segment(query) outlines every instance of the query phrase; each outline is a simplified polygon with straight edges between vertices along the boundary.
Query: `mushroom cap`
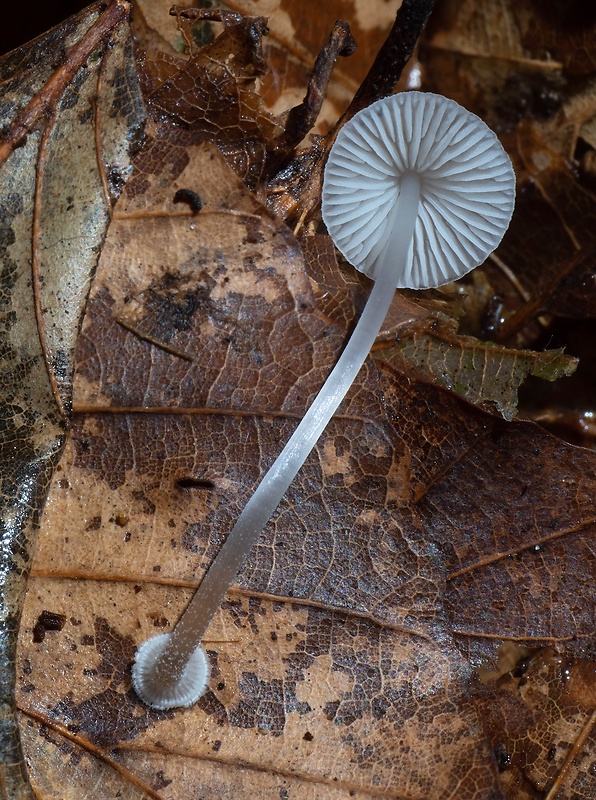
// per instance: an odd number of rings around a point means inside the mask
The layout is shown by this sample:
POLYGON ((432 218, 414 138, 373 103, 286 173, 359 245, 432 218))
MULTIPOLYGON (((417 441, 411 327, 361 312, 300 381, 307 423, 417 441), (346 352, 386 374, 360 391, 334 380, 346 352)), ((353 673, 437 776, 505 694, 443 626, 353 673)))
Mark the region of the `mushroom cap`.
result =
POLYGON ((436 94, 412 91, 393 95, 380 100, 358 113, 342 127, 330 152, 325 171, 322 199, 323 219, 336 246, 353 266, 374 279, 379 257, 389 239, 394 209, 400 192, 400 178, 406 172, 419 174, 421 183, 418 216, 404 274, 396 276, 396 287, 418 289, 441 286, 461 277, 484 261, 500 242, 510 222, 515 200, 515 176, 511 162, 493 131, 478 117, 451 100, 436 94))

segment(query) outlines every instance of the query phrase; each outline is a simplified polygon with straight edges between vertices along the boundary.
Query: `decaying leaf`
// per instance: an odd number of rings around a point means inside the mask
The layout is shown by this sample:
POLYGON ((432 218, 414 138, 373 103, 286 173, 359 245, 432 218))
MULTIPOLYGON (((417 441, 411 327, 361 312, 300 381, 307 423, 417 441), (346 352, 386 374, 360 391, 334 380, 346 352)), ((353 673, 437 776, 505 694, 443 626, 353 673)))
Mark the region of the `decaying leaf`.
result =
MULTIPOLYGON (((446 798, 454 782, 470 774, 488 791, 495 782, 495 771, 473 707, 462 708, 468 672, 440 616, 439 568, 409 501, 408 464, 411 457, 375 397, 379 377, 372 363, 282 506, 272 529, 261 539, 237 589, 219 612, 206 642, 216 679, 211 691, 183 716, 146 710, 131 691, 127 668, 136 644, 152 630, 170 628, 262 473, 323 381, 325 368, 340 350, 344 333, 317 312, 296 240, 255 201, 210 146, 185 149, 189 158, 161 189, 146 180, 146 193, 136 194, 135 179, 127 187, 103 251, 80 343, 76 403, 87 410, 73 426, 73 438, 50 493, 25 619, 20 660, 27 663, 26 690, 19 694, 21 709, 59 734, 55 721, 103 751, 123 746, 115 760, 151 787, 160 773, 172 798, 219 790, 245 796, 287 786, 288 793, 342 796, 352 789, 362 796, 412 783, 411 796, 423 796, 430 784, 446 798), (168 344, 194 356, 189 363, 117 322, 129 302, 152 303, 156 292, 187 309, 185 326, 170 324, 168 344), (200 175, 203 207, 198 215, 178 213, 171 199, 180 186, 196 185, 200 175), (64 629, 34 644, 32 632, 43 607, 68 617, 64 629), (216 762, 245 765, 241 785, 231 771, 203 767, 215 752, 216 762), (76 688, 63 687, 59 675, 67 661, 76 688), (439 719, 448 742, 440 746, 429 720, 439 719), (443 758, 451 764, 436 780, 434 764, 443 758), (401 740, 405 749, 396 765, 393 753, 401 740)), ((32 774, 55 792, 66 777, 63 766, 54 773, 38 759, 32 774)), ((113 773, 105 793, 126 787, 129 777, 113 773)))
MULTIPOLYGON (((449 304, 449 297, 436 298, 431 295, 422 303, 415 302, 412 294, 410 299, 398 292, 375 349, 375 356, 385 360, 402 374, 446 388, 479 407, 494 411, 509 420, 514 418, 517 407, 517 393, 520 385, 529 374, 551 381, 573 373, 578 360, 563 354, 561 350, 540 352, 511 349, 457 333, 457 316, 462 314, 461 304, 449 304)), ((339 268, 332 243, 327 236, 317 235, 303 239, 303 248, 307 261, 307 268, 318 289, 318 300, 321 308, 332 318, 343 324, 351 323, 355 307, 362 307, 368 288, 363 287, 364 279, 352 270, 352 274, 339 268)))
POLYGON ((261 99, 255 91, 255 82, 266 70, 266 63, 263 58, 261 40, 267 29, 265 17, 244 17, 234 14, 223 14, 224 32, 213 43, 202 48, 194 57, 182 59, 164 54, 154 59, 147 59, 145 94, 156 111, 166 115, 191 132, 194 141, 208 140, 214 142, 249 188, 255 188, 263 177, 268 149, 283 130, 275 118, 264 110, 261 99))
POLYGON ((553 797, 570 797, 588 800, 593 797, 595 748, 596 704, 593 662, 561 656, 548 647, 520 657, 517 664, 497 682, 496 703, 487 705, 485 723, 491 733, 503 783, 509 797, 515 800, 532 800, 538 792, 553 797))
POLYGON ((31 797, 22 765, 14 716, 15 647, 18 624, 32 546, 51 473, 56 467, 63 447, 66 418, 71 407, 74 346, 90 283, 109 220, 111 206, 129 172, 129 149, 141 130, 142 106, 134 75, 134 63, 126 25, 127 5, 115 3, 106 8, 97 4, 38 41, 0 60, 2 128, 0 186, 0 234, 2 257, 2 464, 3 476, 2 519, 3 537, 1 649, 2 667, 0 756, 4 797, 31 797))
MULTIPOLYGON (((318 138, 271 179, 266 168, 288 120, 271 112, 295 78, 266 77, 259 39, 264 23, 223 16, 223 35, 198 52, 199 37, 216 33, 210 22, 160 34, 158 19, 166 4, 139 0, 138 32, 176 46, 165 56, 146 58, 152 119, 132 176, 113 212, 77 346, 74 416, 62 459, 51 481, 23 612, 17 661, 19 721, 33 789, 42 798, 180 798, 379 798, 494 800, 588 798, 594 786, 582 748, 590 746, 593 720, 593 540, 596 515, 596 455, 555 438, 529 422, 506 422, 475 408, 436 384, 459 383, 463 364, 475 367, 459 394, 512 417, 520 371, 565 373, 572 360, 557 353, 529 353, 455 334, 454 318, 466 311, 460 296, 395 297, 378 354, 399 335, 413 357, 370 360, 281 504, 210 627, 205 643, 212 669, 209 689, 193 708, 157 713, 142 704, 131 689, 130 666, 136 646, 154 632, 171 630, 257 483, 292 432, 337 358, 367 292, 366 281, 339 264, 317 217, 319 182, 328 140, 318 138), (525 684, 513 675, 479 688, 475 668, 494 662, 502 639, 514 640, 535 656, 525 684), (566 665, 583 688, 582 700, 556 682, 566 665), (262 107, 254 78, 258 72, 270 100, 262 107), (239 64, 224 69, 227 47, 239 64), (186 41, 191 60, 174 55, 186 41), (298 221, 296 238, 282 219, 298 221)), ((332 25, 313 46, 305 31, 320 9, 271 2, 248 10, 278 17, 269 24, 283 64, 312 62, 332 25), (276 24, 304 32, 304 50, 289 53, 276 24)), ((434 3, 408 1, 353 108, 382 93, 390 54, 400 69, 434 3)), ((543 197, 562 180, 561 156, 533 161, 551 136, 534 118, 529 129, 517 125, 512 151, 524 179, 532 171, 543 197)), ((537 298, 523 283, 536 267, 513 240, 469 293, 490 298, 509 281, 519 308, 537 298)), ((585 244, 579 233, 591 213, 592 192, 574 185, 570 172, 562 183, 582 204, 582 217, 556 215, 557 201, 547 201, 568 238, 561 245, 565 270, 585 244)), ((538 327, 545 309, 554 314, 563 273, 555 267, 543 279, 552 280, 529 319, 538 327)), ((434 29, 428 73, 436 76, 445 46, 434 29)), ((355 15, 373 33, 386 13, 384 4, 376 16, 355 15)), ((540 244, 532 217, 523 213, 528 236, 540 244)), ((508 319, 516 311, 509 293, 503 302, 508 319)), ((575 64, 567 47, 558 70, 575 64)))
MULTIPOLYGON (((126 668, 136 643, 155 630, 167 630, 175 621, 256 482, 295 423, 296 398, 287 413, 262 408, 245 389, 243 406, 232 409, 217 392, 210 410, 192 396, 195 381, 181 381, 175 370, 189 364, 125 331, 110 344, 116 326, 99 267, 96 303, 91 304, 81 349, 86 397, 107 402, 115 391, 113 406, 81 417, 49 499, 23 628, 21 708, 48 733, 49 754, 32 766, 55 793, 70 773, 54 754, 65 730, 76 730, 76 746, 101 756, 93 766, 84 755, 85 772, 96 779, 108 758, 150 787, 167 783, 168 797, 185 797, 188 791, 260 795, 283 788, 300 796, 342 797, 354 791, 363 798, 408 787, 410 797, 450 796, 456 781, 462 797, 499 797, 495 762, 486 748, 474 704, 464 698, 471 675, 454 644, 459 639, 475 661, 494 642, 491 621, 497 607, 504 609, 495 629, 531 643, 555 636, 567 639, 585 627, 574 604, 585 591, 573 570, 566 570, 570 584, 559 587, 559 629, 547 618, 539 631, 523 595, 511 597, 509 612, 498 592, 515 559, 520 583, 529 574, 542 584, 563 553, 572 556, 593 529, 594 457, 560 443, 530 426, 511 427, 485 416, 463 416, 457 401, 429 387, 396 386, 393 373, 369 365, 346 408, 321 441, 316 455, 289 493, 211 629, 206 644, 215 671, 212 688, 196 707, 181 714, 150 712, 133 696, 126 668), (564 460, 570 472, 586 474, 585 490, 570 482, 568 511, 553 520, 544 497, 559 489, 560 471, 545 485, 544 464, 564 460), (32 632, 43 608, 68 617, 64 629, 33 645, 32 632), (138 408, 135 373, 152 380, 141 385, 156 410, 138 408), (510 464, 522 432, 527 437, 524 467, 510 464), (476 592, 464 605, 479 617, 463 620, 463 590, 476 592), (503 538, 496 538, 491 527, 498 511, 503 522, 503 538), (178 394, 173 404, 164 370, 169 369, 178 394), (115 381, 110 365, 126 370, 128 381, 115 381), (552 544, 534 539, 533 519, 552 544), (493 614, 488 614, 487 585, 495 590, 493 614), (59 676, 65 665, 71 677, 64 692, 59 676), (101 359, 96 347, 101 341, 110 347, 101 359), (580 516, 584 529, 568 530, 580 516), (416 506, 403 493, 415 490, 416 506), (517 512, 518 497, 529 497, 517 512)), ((246 333, 228 345, 229 357, 216 373, 219 380, 237 383, 251 351, 251 322, 246 333)), ((244 295, 260 274, 230 270, 210 294, 244 295)), ((293 379, 268 355, 269 382, 291 393, 293 379)), ((111 771, 106 791, 127 790, 130 774, 111 771)), ((278 324, 287 326, 297 308, 289 308, 278 324)), ((283 287, 281 275, 272 271, 267 282, 283 287)), ((206 324, 197 313, 191 329, 199 332, 206 324)), ((174 339, 181 346, 190 332, 177 330, 174 339)), ((209 387, 203 382, 195 390, 204 398, 209 387)), ((323 327, 310 333, 329 341, 323 327)), ((274 311, 280 295, 268 294, 274 311)), ((284 328, 289 343, 297 334, 284 328)))
MULTIPOLYGON (((263 43, 264 55, 270 69, 262 76, 260 94, 267 109, 274 114, 281 115, 302 101, 316 57, 337 20, 348 20, 358 46, 354 54, 348 59, 340 60, 335 67, 335 78, 328 91, 317 126, 318 133, 331 128, 350 102, 366 74, 388 30, 393 22, 399 4, 398 0, 392 0, 374 5, 354 3, 350 0, 335 0, 313 7, 306 3, 286 2, 282 0, 239 0, 226 3, 217 1, 209 4, 209 8, 220 8, 242 14, 267 18, 268 34, 263 43)), ((152 51, 164 51, 172 55, 180 54, 184 50, 185 42, 173 18, 169 16, 170 0, 137 0, 133 22, 143 39, 152 51)), ((209 21, 194 24, 193 31, 195 41, 200 44, 211 42, 219 32, 217 24, 209 21)))
POLYGON ((595 17, 587 5, 576 2, 565 7, 528 1, 496 3, 491 1, 455 3, 445 0, 431 21, 422 53, 429 88, 448 94, 477 112, 499 131, 514 162, 518 178, 517 210, 494 263, 483 266, 491 292, 486 300, 487 315, 491 307, 498 309, 487 337, 506 345, 537 350, 562 344, 581 361, 574 377, 541 390, 530 383, 522 402, 522 414, 531 415, 570 441, 594 446, 589 421, 593 412, 592 325, 580 321, 594 319, 594 185, 596 99, 593 74, 595 17), (557 321, 556 317, 572 319, 576 323, 557 321))
POLYGON ((495 410, 507 420, 513 420, 517 410, 517 390, 527 376, 532 375, 550 381, 572 374, 578 362, 573 357, 565 356, 561 350, 552 350, 539 353, 528 350, 516 350, 496 345, 490 342, 481 342, 473 337, 456 335, 451 324, 442 325, 436 320, 425 330, 417 330, 412 327, 399 330, 394 340, 374 352, 385 359, 399 371, 419 379, 432 382, 451 390, 476 406, 495 410))

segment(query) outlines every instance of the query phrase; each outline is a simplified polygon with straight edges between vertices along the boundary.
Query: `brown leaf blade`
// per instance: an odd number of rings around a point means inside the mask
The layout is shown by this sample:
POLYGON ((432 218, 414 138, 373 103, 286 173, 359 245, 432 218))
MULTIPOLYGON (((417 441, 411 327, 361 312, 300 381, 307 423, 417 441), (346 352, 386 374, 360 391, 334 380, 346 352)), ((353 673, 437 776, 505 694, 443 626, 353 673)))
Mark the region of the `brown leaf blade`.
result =
MULTIPOLYGON (((3 535, 1 652, 3 661, 1 694, 0 747, 4 796, 11 799, 32 797, 21 759, 14 703, 16 637, 31 554, 49 481, 62 452, 66 420, 71 404, 74 344, 93 270, 109 220, 111 197, 105 193, 106 174, 127 176, 130 145, 142 121, 142 105, 134 83, 134 70, 125 21, 127 7, 113 4, 104 11, 99 5, 70 20, 43 38, 0 60, 3 138, 0 147, 4 160, 0 170, 2 286, 2 456, 2 523, 3 535)), ((113 187, 113 197, 119 194, 120 185, 113 187)))
POLYGON ((591 800, 594 788, 593 771, 596 743, 596 678, 594 662, 559 655, 553 648, 543 648, 523 656, 512 669, 491 685, 491 692, 480 692, 480 701, 486 710, 485 724, 490 733, 498 759, 502 782, 511 800, 531 800, 537 793, 549 800, 591 800))
MULTIPOLYGON (((266 108, 273 114, 282 114, 302 100, 317 55, 338 19, 348 21, 358 46, 354 54, 347 59, 338 60, 317 127, 318 132, 331 128, 349 103, 368 70, 395 18, 400 0, 356 5, 350 0, 335 0, 314 7, 308 2, 298 4, 284 0, 235 0, 225 3, 217 3, 217 7, 222 7, 241 14, 267 17, 269 32, 263 42, 264 55, 271 69, 262 77, 261 93, 266 108)), ((169 12, 172 3, 168 0, 137 0, 134 22, 140 35, 152 50, 167 51, 171 56, 181 52, 183 41, 169 12)), ((204 44, 214 39, 213 25, 207 21, 193 25, 194 40, 204 44)))
POLYGON ((244 181, 249 188, 255 188, 263 176, 268 149, 275 137, 281 135, 282 129, 275 117, 264 110, 260 96, 255 92, 255 82, 266 70, 266 63, 263 58, 261 40, 267 29, 265 17, 248 17, 222 12, 224 31, 214 42, 189 55, 188 60, 162 54, 146 60, 146 95, 153 109, 161 115, 166 115, 191 132, 195 142, 208 140, 217 145, 235 171, 244 181))

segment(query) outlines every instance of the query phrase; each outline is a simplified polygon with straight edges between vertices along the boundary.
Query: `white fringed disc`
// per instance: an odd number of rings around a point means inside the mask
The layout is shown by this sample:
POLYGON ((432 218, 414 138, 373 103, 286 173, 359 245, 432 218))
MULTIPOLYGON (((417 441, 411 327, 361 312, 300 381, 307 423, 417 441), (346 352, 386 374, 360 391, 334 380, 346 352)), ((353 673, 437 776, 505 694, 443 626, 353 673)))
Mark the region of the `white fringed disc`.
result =
POLYGON ((204 649, 199 645, 192 654, 180 680, 165 685, 156 680, 154 669, 156 660, 165 648, 171 634, 166 633, 155 635, 143 643, 137 650, 132 670, 133 687, 138 696, 150 707, 160 710, 193 705, 206 690, 210 672, 209 665, 204 649))
POLYGON ((343 126, 331 150, 325 171, 322 199, 323 219, 336 246, 353 266, 375 279, 376 261, 389 236, 389 226, 400 189, 400 176, 408 170, 421 176, 421 197, 413 240, 404 274, 396 276, 396 287, 419 289, 439 286, 458 279, 483 262, 499 243, 510 222, 515 200, 515 175, 509 158, 493 131, 478 117, 451 100, 432 93, 405 92, 382 99, 357 114, 343 126))

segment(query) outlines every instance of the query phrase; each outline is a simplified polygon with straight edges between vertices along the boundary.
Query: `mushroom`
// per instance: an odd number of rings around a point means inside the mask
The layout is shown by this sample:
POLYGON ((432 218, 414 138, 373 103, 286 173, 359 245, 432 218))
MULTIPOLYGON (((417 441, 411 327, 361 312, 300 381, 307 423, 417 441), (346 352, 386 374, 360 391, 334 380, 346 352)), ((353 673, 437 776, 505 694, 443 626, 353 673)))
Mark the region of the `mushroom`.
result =
POLYGON ((208 625, 268 520, 356 377, 377 336, 390 305, 396 287, 421 288, 436 287, 460 278, 485 260, 501 240, 511 218, 515 196, 515 178, 511 162, 494 133, 480 119, 449 99, 431 93, 409 92, 387 97, 362 110, 342 127, 331 150, 325 170, 322 200, 323 219, 336 246, 351 264, 375 280, 370 297, 346 347, 315 400, 278 457, 252 495, 173 632, 152 637, 138 649, 133 667, 133 685, 139 697, 152 707, 163 709, 193 704, 205 690, 209 674, 207 658, 200 644, 208 625))

